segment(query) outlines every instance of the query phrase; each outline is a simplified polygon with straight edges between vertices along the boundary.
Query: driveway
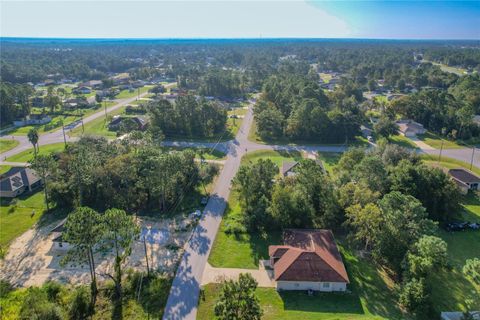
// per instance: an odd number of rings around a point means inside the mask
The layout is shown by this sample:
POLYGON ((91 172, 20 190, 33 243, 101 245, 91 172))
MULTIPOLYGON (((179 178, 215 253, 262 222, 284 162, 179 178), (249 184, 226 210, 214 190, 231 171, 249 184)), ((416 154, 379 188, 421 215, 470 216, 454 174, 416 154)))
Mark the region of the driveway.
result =
POLYGON ((214 268, 207 262, 203 276, 201 284, 202 286, 211 283, 220 283, 225 280, 238 280, 240 273, 249 273, 257 282, 259 287, 269 287, 276 288, 275 280, 273 278, 273 270, 266 270, 261 263, 258 270, 252 269, 228 268, 214 268))

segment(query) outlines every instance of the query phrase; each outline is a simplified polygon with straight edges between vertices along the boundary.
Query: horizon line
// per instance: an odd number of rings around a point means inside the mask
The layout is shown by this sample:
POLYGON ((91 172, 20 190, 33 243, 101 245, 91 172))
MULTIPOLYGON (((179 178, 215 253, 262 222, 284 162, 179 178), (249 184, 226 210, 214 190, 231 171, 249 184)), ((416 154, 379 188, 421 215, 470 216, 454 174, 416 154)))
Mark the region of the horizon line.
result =
POLYGON ((161 41, 172 40, 244 40, 377 40, 400 41, 475 41, 480 42, 480 38, 463 38, 459 39, 445 38, 391 38, 345 37, 167 37, 110 37, 107 38, 103 37, 39 37, 31 36, 27 37, 23 36, 0 36, 0 40, 6 39, 7 40, 88 40, 108 40, 112 41, 119 40, 131 40, 135 41, 148 40, 157 40, 161 41))

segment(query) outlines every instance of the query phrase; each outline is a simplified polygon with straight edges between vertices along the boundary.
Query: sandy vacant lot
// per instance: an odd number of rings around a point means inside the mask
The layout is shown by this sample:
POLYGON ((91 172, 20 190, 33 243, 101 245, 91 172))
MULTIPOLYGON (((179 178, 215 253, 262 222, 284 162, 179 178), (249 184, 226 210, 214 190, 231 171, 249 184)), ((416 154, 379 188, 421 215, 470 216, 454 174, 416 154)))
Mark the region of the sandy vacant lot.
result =
MULTIPOLYGON (((29 286, 40 285, 50 279, 68 283, 88 283, 90 278, 87 264, 72 264, 61 266, 60 261, 65 255, 66 251, 57 249, 52 241, 55 236, 49 232, 58 224, 58 221, 47 226, 40 228, 32 228, 16 239, 12 243, 4 260, 0 262, 0 278, 7 280, 15 286, 29 286)), ((164 272, 173 273, 177 262, 181 256, 184 245, 191 233, 190 220, 182 218, 157 220, 141 218, 139 222, 142 228, 164 230, 168 236, 162 243, 155 243, 154 239, 147 243, 147 252, 150 269, 164 272)), ((146 262, 144 245, 143 241, 135 241, 131 255, 126 263, 128 267, 138 270, 146 270, 146 262)), ((105 278, 101 275, 113 271, 113 252, 96 253, 96 271, 99 279, 105 278)))

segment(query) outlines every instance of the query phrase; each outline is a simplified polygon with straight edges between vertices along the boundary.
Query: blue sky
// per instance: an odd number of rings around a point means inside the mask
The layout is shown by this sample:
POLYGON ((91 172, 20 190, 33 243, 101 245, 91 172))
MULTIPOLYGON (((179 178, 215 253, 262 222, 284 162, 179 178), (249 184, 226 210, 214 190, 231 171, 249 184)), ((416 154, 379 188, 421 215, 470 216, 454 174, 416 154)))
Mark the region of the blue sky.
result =
POLYGON ((87 38, 253 38, 265 37, 356 38, 420 39, 480 39, 480 1, 285 1, 132 1, 20 1, 2 1, 0 3, 0 35, 6 37, 64 37, 87 38))

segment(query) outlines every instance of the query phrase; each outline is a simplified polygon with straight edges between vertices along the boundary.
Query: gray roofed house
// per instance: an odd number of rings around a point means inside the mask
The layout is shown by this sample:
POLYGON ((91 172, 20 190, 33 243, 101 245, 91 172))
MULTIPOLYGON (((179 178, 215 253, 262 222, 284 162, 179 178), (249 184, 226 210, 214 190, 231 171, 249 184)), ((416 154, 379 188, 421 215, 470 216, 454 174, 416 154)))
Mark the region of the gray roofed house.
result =
POLYGON ((0 197, 9 198, 14 198, 28 191, 32 191, 36 189, 42 185, 42 181, 35 171, 29 168, 19 167, 13 167, 7 172, 1 175, 0 186, 0 197))
POLYGON ((463 186, 467 186, 469 190, 476 190, 479 188, 480 182, 480 177, 479 177, 472 172, 468 170, 461 168, 455 168, 453 169, 449 169, 448 172, 449 176, 456 182, 459 187, 463 186))
POLYGON ((282 176, 286 177, 295 175, 295 173, 293 170, 298 164, 298 162, 294 161, 283 161, 282 163, 281 172, 282 176))
POLYGON ((398 125, 399 129, 399 133, 407 137, 414 137, 418 134, 425 134, 426 130, 423 125, 419 123, 412 120, 400 120, 395 122, 398 125))

